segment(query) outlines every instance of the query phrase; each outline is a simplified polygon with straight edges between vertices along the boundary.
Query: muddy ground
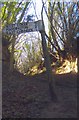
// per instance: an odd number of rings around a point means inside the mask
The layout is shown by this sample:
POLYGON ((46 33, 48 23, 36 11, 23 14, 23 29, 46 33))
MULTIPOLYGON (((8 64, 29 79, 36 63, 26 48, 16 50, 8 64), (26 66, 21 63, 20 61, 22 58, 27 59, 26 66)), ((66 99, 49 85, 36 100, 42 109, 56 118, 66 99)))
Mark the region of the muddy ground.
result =
POLYGON ((32 76, 25 76, 22 74, 16 71, 15 71, 12 73, 10 73, 7 67, 3 67, 2 84, 2 117, 5 118, 77 118, 77 74, 70 73, 61 75, 55 75, 54 73, 53 78, 55 79, 55 83, 56 87, 55 89, 58 100, 57 102, 51 100, 48 83, 46 72, 38 75, 32 76))

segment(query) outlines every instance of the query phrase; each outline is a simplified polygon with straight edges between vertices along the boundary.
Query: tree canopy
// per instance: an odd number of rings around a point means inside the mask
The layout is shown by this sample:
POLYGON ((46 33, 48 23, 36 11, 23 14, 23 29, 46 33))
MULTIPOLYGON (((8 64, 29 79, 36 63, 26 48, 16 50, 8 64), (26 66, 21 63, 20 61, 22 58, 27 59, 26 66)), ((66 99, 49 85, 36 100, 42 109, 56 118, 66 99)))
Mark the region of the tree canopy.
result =
MULTIPOLYGON (((44 25, 47 26, 47 24, 45 21, 45 15, 47 16, 48 22, 48 30, 45 31, 45 34, 47 41, 49 52, 51 53, 50 58, 53 57, 51 60, 56 62, 56 60, 58 65, 58 61, 63 61, 63 59, 67 59, 73 61, 73 57, 75 60, 77 57, 77 44, 76 35, 79 31, 79 2, 53 2, 50 0, 49 0, 46 2, 45 2, 42 0, 42 11, 40 11, 41 15, 41 19, 43 19, 44 25), (48 34, 47 32, 48 31, 48 34)), ((29 43, 29 36, 27 35, 24 34, 20 35, 22 37, 17 36, 18 38, 17 40, 15 35, 15 38, 13 35, 13 37, 9 35, 4 35, 4 33, 3 32, 2 42, 4 43, 4 38, 6 38, 5 40, 8 41, 8 46, 6 46, 10 52, 11 53, 10 57, 13 56, 11 57, 16 60, 15 64, 16 68, 19 64, 22 64, 18 67, 24 66, 21 68, 23 72, 26 71, 28 71, 29 67, 33 67, 37 62, 38 60, 39 62, 39 66, 41 62, 43 56, 41 43, 41 39, 39 35, 30 35, 30 37, 33 37, 34 39, 35 40, 29 43), (22 54, 23 55, 27 53, 27 56, 28 60, 24 60, 23 62, 22 54), (37 51, 36 47, 38 43, 39 48, 38 52, 35 51, 37 51), (37 38, 38 42, 34 42, 37 38), (27 66, 24 64, 28 64, 27 66), (27 42, 24 41, 28 40, 27 41, 27 42), (26 36, 28 37, 23 37, 26 36), (26 52, 28 51, 28 53, 26 52), (25 50, 25 53, 24 52, 25 50)), ((2 24, 2 28, 3 28, 7 25, 11 24, 12 23, 18 23, 32 21, 35 14, 33 12, 33 15, 30 15, 30 12, 29 12, 31 8, 30 6, 33 1, 31 0, 28 2, 22 2, 24 1, 16 2, 2 2, 1 5, 1 12, 2 24)), ((34 8, 36 11, 38 10, 34 8)), ((12 64, 14 62, 10 63, 12 64)), ((10 60, 13 61, 12 59, 10 60)))

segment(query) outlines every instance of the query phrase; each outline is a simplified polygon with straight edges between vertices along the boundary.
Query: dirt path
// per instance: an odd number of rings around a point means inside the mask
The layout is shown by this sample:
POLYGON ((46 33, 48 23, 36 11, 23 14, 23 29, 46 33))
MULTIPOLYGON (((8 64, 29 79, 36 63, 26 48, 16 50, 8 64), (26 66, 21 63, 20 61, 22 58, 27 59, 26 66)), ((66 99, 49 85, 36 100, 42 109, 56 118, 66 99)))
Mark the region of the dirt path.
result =
POLYGON ((75 87, 73 91, 73 88, 69 89, 71 88, 64 88, 66 89, 59 88, 61 89, 59 90, 64 92, 60 92, 63 94, 58 94, 59 102, 57 103, 53 103, 51 102, 48 107, 44 108, 41 113, 41 116, 39 117, 44 118, 76 118, 77 116, 77 96, 74 94, 78 91, 77 90, 75 87))
POLYGON ((51 99, 49 91, 48 83, 46 75, 46 73, 38 74, 40 75, 30 76, 26 77, 18 72, 15 72, 12 74, 5 72, 5 74, 3 74, 3 80, 2 78, 3 83, 2 88, 2 98, 3 96, 2 110, 3 118, 76 118, 77 116, 77 84, 76 86, 77 79, 77 75, 73 74, 59 75, 54 75, 54 76, 56 83, 56 91, 58 98, 58 102, 55 103, 51 101, 51 99))

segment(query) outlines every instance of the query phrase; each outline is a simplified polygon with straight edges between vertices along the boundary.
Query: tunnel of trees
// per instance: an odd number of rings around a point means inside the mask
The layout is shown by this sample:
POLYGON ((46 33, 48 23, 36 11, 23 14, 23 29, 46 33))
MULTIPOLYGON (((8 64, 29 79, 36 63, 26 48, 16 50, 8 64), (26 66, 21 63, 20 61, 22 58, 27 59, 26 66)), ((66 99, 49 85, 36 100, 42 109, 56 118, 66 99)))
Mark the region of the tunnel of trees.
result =
MULTIPOLYGON (((46 32, 45 33, 47 41, 48 48, 50 55, 51 63, 56 63, 56 65, 61 66, 61 65, 65 59, 68 59, 69 61, 73 61, 78 57, 77 52, 77 34, 79 31, 79 15, 78 17, 79 9, 79 3, 74 2, 70 2, 68 5, 66 2, 54 2, 48 1, 48 9, 46 5, 42 0, 42 4, 43 10, 41 13, 43 18, 44 24, 46 24, 44 20, 44 15, 45 14, 48 20, 48 34, 46 29, 45 28, 46 32), (43 12, 44 11, 45 13, 43 15, 43 12)), ((5 59, 4 56, 5 56, 8 61, 8 62, 10 61, 10 65, 12 66, 11 64, 15 64, 15 68, 20 70, 22 72, 29 72, 30 68, 32 68, 37 62, 37 65, 39 69, 43 67, 44 67, 44 61, 42 60, 43 56, 41 43, 41 39, 39 33, 38 34, 36 38, 35 36, 37 35, 31 35, 25 38, 24 37, 25 41, 20 39, 23 39, 23 35, 22 35, 18 38, 19 40, 15 39, 19 36, 17 36, 14 38, 13 36, 7 35, 3 33, 2 36, 3 55, 3 60, 5 59), (25 52, 24 54, 28 53, 26 55, 28 60, 23 60, 22 56, 23 52, 24 50, 25 52), (33 37, 33 40, 31 44, 29 44, 29 37, 33 37), (36 47, 38 43, 39 49, 40 50, 36 50, 36 47), (35 38, 38 42, 35 43, 35 38), (28 66, 25 65, 29 62, 28 66), (35 52, 38 51, 37 53, 35 52), (4 54, 5 52, 5 55, 4 54)), ((28 22, 29 21, 33 21, 35 17, 36 16, 28 14, 29 10, 30 12, 30 7, 32 3, 30 0, 30 2, 22 3, 22 0, 20 3, 14 2, 6 2, 2 3, 1 8, 2 13, 1 18, 2 16, 2 28, 11 23, 19 23, 24 21, 28 22)))
MULTIPOLYGON (((66 73, 71 73, 78 72, 79 64, 79 1, 77 2, 52 2, 52 0, 46 0, 48 1, 41 0, 42 5, 40 13, 42 22, 43 22, 45 27, 45 31, 41 32, 34 32, 24 33, 17 35, 13 35, 7 34, 3 32, 4 29, 7 25, 25 22, 32 22, 37 21, 40 19, 37 15, 37 10, 35 6, 35 4, 33 0, 29 0, 29 2, 23 2, 22 0, 19 2, 8 2, 10 1, 0 3, 1 7, 1 13, 3 14, 0 14, 2 22, 1 21, 2 41, 2 67, 3 85, 3 89, 7 83, 4 79, 8 79, 9 78, 4 76, 6 76, 12 75, 9 77, 16 83, 12 83, 12 84, 19 83, 20 85, 20 82, 16 82, 18 78, 17 76, 17 75, 22 76, 19 79, 22 77, 22 79, 26 80, 27 79, 32 79, 27 76, 34 77, 35 73, 37 76, 41 74, 40 73, 46 73, 46 68, 46 65, 48 68, 48 76, 45 74, 46 76, 44 79, 50 80, 46 83, 50 86, 47 88, 49 88, 51 96, 56 103, 57 97, 55 85, 56 84, 55 75, 66 73), (42 39, 41 34, 42 34, 46 35, 44 36, 46 41, 43 42, 42 39), (34 13, 30 14, 31 8, 32 6, 33 8, 31 9, 34 9, 34 13), (45 58, 47 56, 48 58, 48 63, 46 63, 45 58), (44 50, 48 51, 46 55, 44 50), (13 79, 10 77, 13 75, 13 79), (46 43, 47 47, 44 46, 46 43), (45 49, 43 49, 43 45, 44 47, 45 49), (49 62, 50 66, 48 66, 49 62)), ((58 79, 62 81, 63 79, 60 75, 58 79)), ((39 88, 34 88, 31 86, 34 90, 39 88)), ((74 76, 73 79, 77 79, 74 76)), ((34 78, 35 81, 38 78, 34 78)), ((69 78, 69 82, 72 84, 69 78)), ((41 85, 40 87, 40 92, 41 90, 41 85)), ((28 82, 27 85, 25 86, 28 86, 28 82)), ((29 83, 33 84, 30 82, 29 82, 29 83)), ((25 88, 28 89, 28 87, 25 88)), ((40 80, 41 82, 41 77, 40 80)), ((36 81, 35 82, 37 85, 36 81)), ((30 91, 32 90, 27 90, 30 91)))

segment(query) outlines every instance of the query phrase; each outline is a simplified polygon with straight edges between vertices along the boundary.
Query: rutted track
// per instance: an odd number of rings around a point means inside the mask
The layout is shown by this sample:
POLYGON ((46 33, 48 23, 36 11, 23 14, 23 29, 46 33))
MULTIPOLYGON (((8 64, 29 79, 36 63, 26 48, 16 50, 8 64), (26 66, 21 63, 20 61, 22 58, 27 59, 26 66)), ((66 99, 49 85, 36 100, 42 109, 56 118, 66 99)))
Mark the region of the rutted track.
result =
POLYGON ((38 74, 40 75, 30 76, 25 76, 21 74, 18 72, 14 72, 13 74, 5 72, 5 74, 3 74, 3 78, 2 93, 3 100, 2 104, 3 110, 2 109, 3 114, 3 118, 73 118, 77 117, 77 75, 72 73, 63 75, 53 75, 56 82, 56 91, 58 98, 58 102, 55 103, 51 101, 51 98, 49 92, 48 81, 46 75, 46 73, 38 74))

